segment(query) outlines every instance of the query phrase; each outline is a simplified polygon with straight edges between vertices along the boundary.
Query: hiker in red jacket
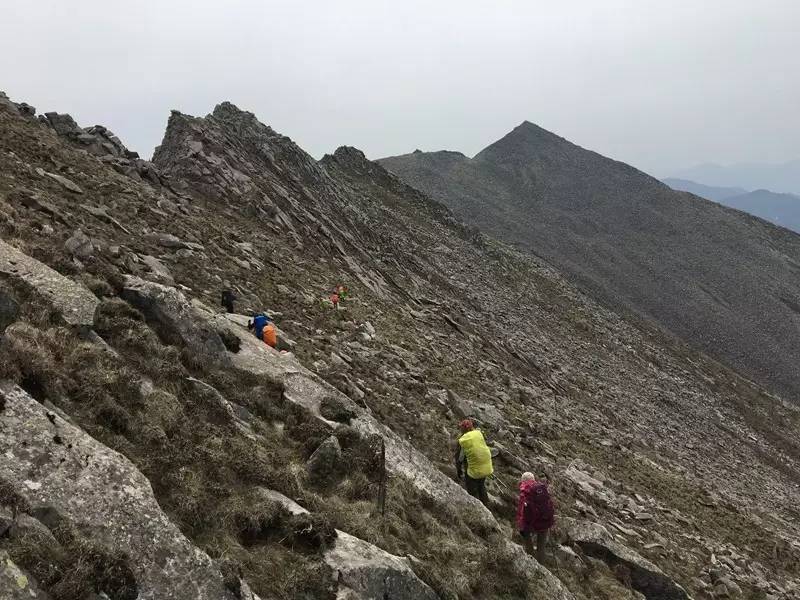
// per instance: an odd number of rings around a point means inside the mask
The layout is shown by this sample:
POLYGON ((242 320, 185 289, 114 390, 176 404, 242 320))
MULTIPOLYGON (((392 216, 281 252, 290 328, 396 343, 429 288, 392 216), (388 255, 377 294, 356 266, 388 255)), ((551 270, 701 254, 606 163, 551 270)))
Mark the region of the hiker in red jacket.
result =
POLYGON ((525 472, 521 477, 519 488, 519 497, 517 513, 517 527, 524 540, 526 549, 529 554, 534 555, 540 564, 544 564, 545 556, 545 545, 547 541, 548 533, 554 522, 554 509, 547 483, 543 481, 536 481, 535 476, 529 472, 525 472), (536 537, 536 553, 533 549, 533 537, 534 533, 536 537))

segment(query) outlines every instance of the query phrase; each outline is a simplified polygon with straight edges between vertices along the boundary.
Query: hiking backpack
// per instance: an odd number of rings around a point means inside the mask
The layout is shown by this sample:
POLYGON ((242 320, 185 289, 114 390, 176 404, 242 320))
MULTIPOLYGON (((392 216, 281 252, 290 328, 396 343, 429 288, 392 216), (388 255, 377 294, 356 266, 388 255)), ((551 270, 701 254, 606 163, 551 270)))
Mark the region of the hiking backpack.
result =
POLYGON ((542 531, 550 528, 554 522, 554 506, 546 483, 537 481, 534 485, 530 486, 526 491, 524 500, 525 504, 525 522, 533 531, 542 531))

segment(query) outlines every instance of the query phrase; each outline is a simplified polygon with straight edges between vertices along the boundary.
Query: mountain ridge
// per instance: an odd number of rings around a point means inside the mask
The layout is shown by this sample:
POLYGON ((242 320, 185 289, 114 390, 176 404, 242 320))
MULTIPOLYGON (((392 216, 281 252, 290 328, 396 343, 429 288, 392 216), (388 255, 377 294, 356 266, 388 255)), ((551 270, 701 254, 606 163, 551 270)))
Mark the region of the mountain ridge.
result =
POLYGON ((99 133, 70 135, 0 97, 0 452, 0 515, 12 528, 0 538, 0 555, 47 595, 68 588, 90 596, 228 600, 316 598, 496 598, 681 600, 717 589, 790 598, 800 587, 800 517, 795 497, 800 478, 800 410, 647 322, 624 318, 575 288, 555 268, 460 221, 449 209, 347 146, 315 162, 296 144, 232 105, 201 118, 174 112, 154 165, 102 144, 99 133), (529 470, 549 479, 559 515, 546 568, 523 553, 513 523, 520 475, 529 470), (452 461, 458 420, 476 419, 497 453, 488 510, 459 486, 452 461), (255 310, 273 316, 283 352, 269 348, 244 327, 255 310), (122 484, 96 476, 95 462, 132 473, 122 484), (237 315, 216 309, 223 289, 235 291, 237 315), (350 290, 338 311, 327 300, 332 287, 343 282, 350 290), (192 564, 170 559, 168 578, 152 556, 194 557, 192 564), (127 533, 144 542, 131 547, 127 533))
POLYGON ((800 294, 795 276, 800 259, 800 237, 697 197, 673 191, 667 185, 633 167, 582 148, 554 134, 542 134, 539 127, 520 126, 477 155, 483 158, 453 161, 446 170, 423 153, 384 158, 378 161, 409 183, 448 205, 458 216, 508 242, 521 245, 569 273, 573 279, 613 306, 631 309, 657 321, 671 331, 791 397, 798 397, 800 377, 791 362, 800 358, 800 329, 780 298, 800 294), (774 255, 764 239, 780 246, 780 257, 774 255), (756 271, 773 274, 767 281, 756 271), (788 324, 790 335, 783 333, 788 324))

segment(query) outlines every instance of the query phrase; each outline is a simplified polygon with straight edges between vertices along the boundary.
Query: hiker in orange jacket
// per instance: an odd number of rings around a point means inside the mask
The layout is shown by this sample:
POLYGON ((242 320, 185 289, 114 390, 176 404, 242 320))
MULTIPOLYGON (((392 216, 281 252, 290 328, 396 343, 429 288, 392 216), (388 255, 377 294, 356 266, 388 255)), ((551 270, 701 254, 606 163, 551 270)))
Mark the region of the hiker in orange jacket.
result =
POLYGON ((273 321, 269 321, 264 327, 262 337, 263 341, 268 345, 273 348, 275 348, 277 344, 277 331, 273 321))

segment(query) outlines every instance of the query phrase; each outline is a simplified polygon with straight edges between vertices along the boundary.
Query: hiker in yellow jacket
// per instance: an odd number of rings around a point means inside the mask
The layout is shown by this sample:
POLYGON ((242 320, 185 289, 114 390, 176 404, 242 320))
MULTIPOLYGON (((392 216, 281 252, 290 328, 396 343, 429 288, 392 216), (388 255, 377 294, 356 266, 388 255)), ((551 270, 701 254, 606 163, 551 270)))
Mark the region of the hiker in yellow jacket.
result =
POLYGON ((455 458, 456 468, 459 480, 464 476, 466 488, 469 494, 479 499, 484 505, 488 506, 488 496, 485 485, 485 481, 488 476, 492 475, 493 471, 491 452, 481 431, 475 428, 473 422, 469 419, 464 419, 458 424, 462 434, 458 440, 455 458), (461 467, 466 467, 464 472, 461 467))

